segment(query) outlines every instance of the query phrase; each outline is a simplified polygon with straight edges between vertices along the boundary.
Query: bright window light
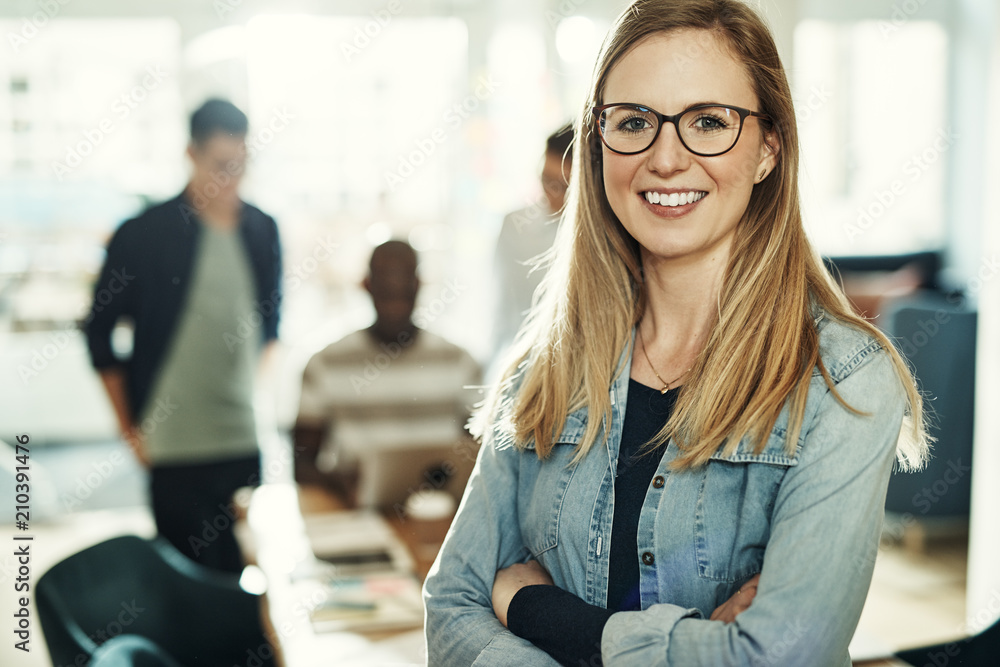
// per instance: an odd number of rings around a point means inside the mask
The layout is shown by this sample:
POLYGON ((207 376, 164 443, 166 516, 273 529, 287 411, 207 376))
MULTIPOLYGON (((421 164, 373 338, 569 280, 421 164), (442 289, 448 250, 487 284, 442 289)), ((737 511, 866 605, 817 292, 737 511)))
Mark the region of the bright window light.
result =
POLYGON ((802 154, 800 177, 805 221, 818 250, 827 255, 895 254, 942 247, 945 233, 945 180, 955 134, 946 117, 947 83, 947 33, 938 22, 913 20, 887 35, 875 20, 845 23, 810 20, 799 23, 795 33, 794 93, 802 154))
POLYGON ((556 48, 561 58, 568 63, 587 62, 591 63, 595 60, 600 44, 600 39, 593 21, 583 16, 571 16, 559 22, 556 31, 556 48))

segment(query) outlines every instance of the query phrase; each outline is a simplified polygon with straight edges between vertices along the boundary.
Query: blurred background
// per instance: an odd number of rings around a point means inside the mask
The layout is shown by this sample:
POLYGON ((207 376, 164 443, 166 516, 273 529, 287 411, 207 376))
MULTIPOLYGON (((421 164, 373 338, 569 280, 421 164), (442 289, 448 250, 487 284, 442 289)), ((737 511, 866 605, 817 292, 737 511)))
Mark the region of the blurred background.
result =
MULTIPOLYGON (((383 0, 342 2, 251 0, 1 0, 0 13, 0 439, 30 432, 37 476, 32 508, 53 517, 145 503, 143 475, 117 439, 114 419, 76 326, 87 310, 108 237, 122 221, 182 190, 187 178, 186 144, 188 114, 210 96, 227 97, 249 114, 251 163, 242 196, 278 219, 287 274, 280 365, 259 399, 263 416, 279 433, 292 426, 302 365, 317 348, 370 322, 374 312, 360 285, 372 247, 391 238, 405 238, 420 254, 421 293, 416 312, 426 327, 465 347, 484 365, 490 364, 491 265, 502 216, 539 200, 544 138, 582 110, 599 44, 625 0, 383 0)), ((840 270, 859 307, 915 351, 966 348, 970 355, 941 369, 943 394, 964 396, 937 454, 942 464, 976 465, 959 485, 935 486, 943 471, 896 490, 893 511, 903 532, 915 517, 927 531, 972 535, 965 610, 972 619, 1000 595, 1000 546, 995 529, 1000 502, 993 480, 1000 474, 1000 425, 994 409, 1000 399, 1000 205, 995 184, 1000 181, 1000 4, 994 0, 760 0, 791 79, 801 135, 804 214, 813 242, 840 270), (927 332, 927 321, 943 311, 949 320, 974 315, 962 339, 927 332), (952 504, 916 500, 923 488, 956 501, 952 504), (964 429, 961 444, 948 442, 955 429, 964 429), (966 395, 948 384, 965 380, 966 395)))

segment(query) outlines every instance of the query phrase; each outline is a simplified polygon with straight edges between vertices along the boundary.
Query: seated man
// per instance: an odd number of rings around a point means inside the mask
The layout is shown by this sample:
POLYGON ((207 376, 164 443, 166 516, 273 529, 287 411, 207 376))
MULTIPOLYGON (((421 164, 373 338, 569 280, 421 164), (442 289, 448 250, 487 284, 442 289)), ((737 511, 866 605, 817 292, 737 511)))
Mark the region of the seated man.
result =
POLYGON ((340 494, 349 506, 376 507, 401 507, 409 495, 431 489, 444 489, 459 497, 476 458, 476 445, 463 429, 477 392, 469 386, 480 383, 480 367, 466 351, 436 335, 416 327, 412 319, 418 288, 416 252, 405 242, 391 240, 375 248, 363 286, 371 296, 376 315, 374 324, 326 347, 311 358, 304 371, 298 416, 293 433, 296 481, 302 484, 320 484, 340 494))

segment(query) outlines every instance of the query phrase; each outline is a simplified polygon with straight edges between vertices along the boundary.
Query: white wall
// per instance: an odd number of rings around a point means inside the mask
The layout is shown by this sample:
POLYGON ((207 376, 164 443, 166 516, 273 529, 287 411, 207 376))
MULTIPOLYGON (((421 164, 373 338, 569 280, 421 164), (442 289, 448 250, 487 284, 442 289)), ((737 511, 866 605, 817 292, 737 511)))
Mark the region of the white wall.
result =
MULTIPOLYGON (((967 592, 967 622, 969 632, 981 631, 1000 616, 1000 482, 1000 388, 1000 191, 995 186, 1000 180, 1000 127, 994 122, 988 122, 981 127, 986 133, 984 144, 988 147, 982 164, 983 182, 994 185, 983 189, 982 198, 982 235, 981 256, 970 288, 980 284, 976 392, 976 423, 975 430, 970 547, 967 592)), ((1000 109, 1000 12, 994 10, 989 24, 992 28, 992 56, 988 59, 989 109, 1000 109)))

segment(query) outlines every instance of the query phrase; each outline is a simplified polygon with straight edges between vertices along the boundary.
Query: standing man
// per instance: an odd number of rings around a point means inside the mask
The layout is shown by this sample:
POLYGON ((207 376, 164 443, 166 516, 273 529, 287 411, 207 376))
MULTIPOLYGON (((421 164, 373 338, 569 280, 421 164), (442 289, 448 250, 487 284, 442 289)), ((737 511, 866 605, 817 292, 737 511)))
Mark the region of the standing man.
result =
POLYGON ((281 289, 281 252, 275 219, 239 199, 238 186, 245 169, 247 116, 228 101, 212 99, 191 115, 188 154, 194 169, 184 192, 122 224, 111 238, 86 327, 90 355, 114 408, 121 433, 140 463, 149 468, 152 508, 158 531, 191 559, 217 569, 240 572, 243 564, 233 533, 232 493, 239 487, 259 483, 260 460, 252 400, 254 374, 263 349, 277 338, 281 289), (120 318, 128 318, 134 327, 132 356, 124 358, 112 347, 112 331, 120 318), (255 327, 247 338, 247 325, 255 327))
POLYGON ((532 260, 549 250, 553 244, 565 199, 572 162, 570 150, 574 134, 573 125, 567 123, 547 138, 541 177, 544 198, 529 206, 508 214, 503 221, 495 252, 494 263, 494 294, 493 340, 490 377, 514 338, 531 306, 532 297, 545 273, 532 267, 532 260))

